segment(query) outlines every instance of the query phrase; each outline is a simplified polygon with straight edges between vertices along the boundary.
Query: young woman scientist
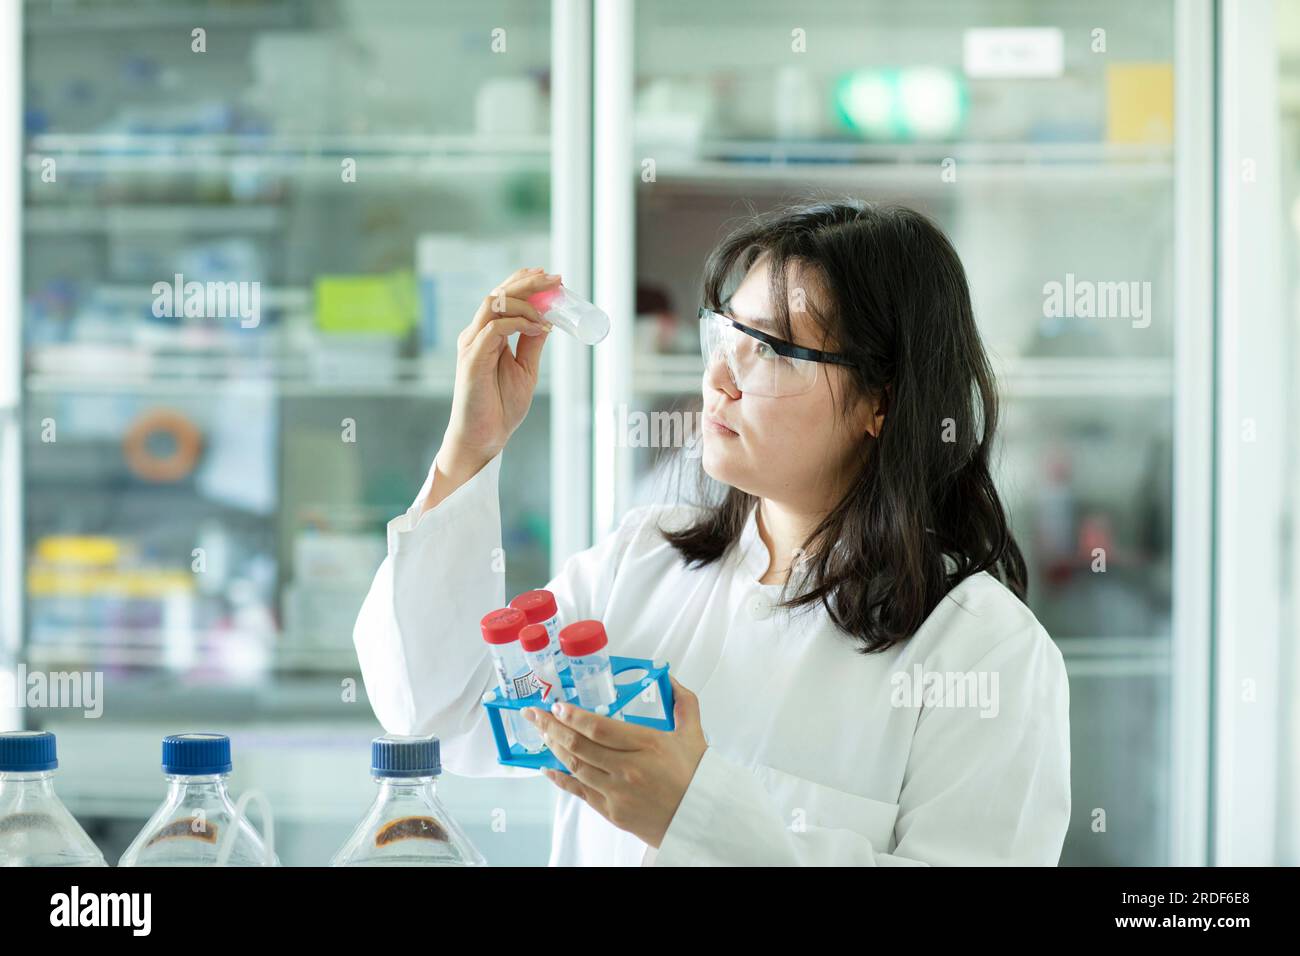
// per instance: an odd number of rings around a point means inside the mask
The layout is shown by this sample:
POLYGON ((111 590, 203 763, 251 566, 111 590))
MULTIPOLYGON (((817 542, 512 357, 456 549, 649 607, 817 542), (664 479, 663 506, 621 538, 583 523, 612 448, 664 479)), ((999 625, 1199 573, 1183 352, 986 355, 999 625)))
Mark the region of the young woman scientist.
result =
MULTIPOLYGON (((569 558, 551 583, 563 621, 601 619, 615 653, 672 662, 678 729, 668 734, 567 707, 559 716, 528 710, 571 776, 546 771, 558 792, 551 864, 668 864, 1055 865, 1070 813, 1068 687, 1062 656, 1024 602, 1025 568, 988 469, 998 408, 962 265, 943 232, 915 211, 849 202, 812 204, 755 220, 722 242, 706 263, 700 337, 705 349, 703 469, 722 492, 717 505, 635 508, 597 546, 569 558)), ((510 275, 461 333, 451 418, 424 486, 410 510, 389 525, 389 550, 356 622, 354 640, 374 713, 390 734, 439 734, 446 768, 461 775, 532 774, 499 765, 481 696, 496 683, 478 620, 506 600, 491 554, 501 544, 497 483, 502 451, 529 409, 547 331, 525 297, 560 280, 533 268, 510 275)))

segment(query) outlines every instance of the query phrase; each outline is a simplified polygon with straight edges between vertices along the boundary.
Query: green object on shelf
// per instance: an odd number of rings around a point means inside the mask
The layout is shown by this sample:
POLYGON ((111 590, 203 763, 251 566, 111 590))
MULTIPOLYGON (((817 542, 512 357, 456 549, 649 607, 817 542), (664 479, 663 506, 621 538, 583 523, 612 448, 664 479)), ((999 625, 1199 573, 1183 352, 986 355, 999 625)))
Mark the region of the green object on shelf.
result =
POLYGON ((836 82, 833 93, 833 104, 837 118, 844 127, 869 140, 884 142, 905 142, 949 139, 958 133, 965 121, 968 110, 968 93, 963 78, 951 70, 938 67, 920 67, 859 69, 841 76, 836 82))
POLYGON ((504 184, 504 193, 507 206, 513 214, 521 216, 545 217, 550 211, 550 175, 529 172, 510 177, 504 184))
POLYGON ((414 275, 411 271, 399 271, 377 275, 336 275, 318 276, 315 285, 316 324, 323 332, 341 334, 369 334, 399 336, 407 334, 413 326, 417 312, 417 299, 414 275))

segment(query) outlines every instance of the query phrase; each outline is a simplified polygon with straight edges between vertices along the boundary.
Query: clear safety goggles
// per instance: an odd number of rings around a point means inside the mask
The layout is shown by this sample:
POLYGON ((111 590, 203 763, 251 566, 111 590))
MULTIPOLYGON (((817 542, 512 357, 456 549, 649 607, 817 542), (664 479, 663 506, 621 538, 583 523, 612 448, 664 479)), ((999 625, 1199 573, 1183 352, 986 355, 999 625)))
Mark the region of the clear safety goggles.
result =
POLYGON ((798 346, 740 323, 728 316, 702 307, 699 312, 701 349, 707 369, 719 358, 723 359, 736 386, 741 392, 766 397, 777 397, 807 393, 815 386, 820 364, 853 365, 846 356, 798 346))

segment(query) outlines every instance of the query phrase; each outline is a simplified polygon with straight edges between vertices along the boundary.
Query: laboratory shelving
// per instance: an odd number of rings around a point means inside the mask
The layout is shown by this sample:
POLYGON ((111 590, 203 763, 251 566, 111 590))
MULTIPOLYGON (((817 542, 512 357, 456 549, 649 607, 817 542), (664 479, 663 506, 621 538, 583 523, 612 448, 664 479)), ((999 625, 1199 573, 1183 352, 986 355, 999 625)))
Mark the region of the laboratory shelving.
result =
POLYGON ((790 15, 774 2, 758 2, 742 17, 712 6, 614 2, 595 10, 597 160, 595 238, 595 290, 617 314, 636 314, 624 346, 596 354, 595 529, 608 528, 627 506, 673 494, 659 479, 673 449, 629 447, 617 426, 618 414, 699 411, 702 364, 692 332, 704 257, 726 230, 747 215, 792 201, 840 196, 907 203, 932 216, 948 231, 969 273, 976 313, 999 383, 1003 418, 997 477, 1031 570, 1030 604, 1062 650, 1071 679, 1075 806, 1120 808, 1104 837, 1089 831, 1087 809, 1075 815, 1062 862, 1151 864, 1203 858, 1205 795, 1174 784, 1204 762, 1205 746, 1181 728, 1205 722, 1204 660, 1208 647, 1199 600, 1208 584, 1209 561, 1203 543, 1174 536, 1174 502, 1194 499, 1209 485, 1209 452, 1192 434, 1189 412, 1208 414, 1208 366, 1183 354, 1209 327, 1205 303, 1183 294, 1187 278, 1208 269, 1209 234, 1203 231, 1173 240, 1181 223, 1205 210, 1207 143, 1197 139, 1208 9, 1195 4, 1108 5, 1087 15, 1067 3, 853 4, 827 0, 790 15), (878 94, 914 67, 941 71, 963 105, 946 135, 926 136, 883 123, 867 132, 848 130, 836 97, 857 78, 878 94), (1050 320, 1043 310, 1043 283, 1067 274, 1150 281, 1151 322, 1144 329, 1050 320), (1061 40, 1056 72, 1030 79, 979 75, 965 70, 962 51, 971 31, 1003 27, 1041 27, 1061 40), (1168 88, 1179 126, 1152 121, 1149 135, 1119 135, 1115 102, 1107 94, 1127 82, 1126 66, 1168 88), (1105 21, 1110 44, 1106 57, 1089 52, 1092 21, 1105 21), (1090 574, 1084 556, 1101 545, 1111 561, 1105 576, 1090 574), (792 97, 805 108, 782 111, 792 97))
MULTIPOLYGON (((14 51, 11 90, 22 193, 4 199, 19 245, 4 260, 13 308, 0 323, 4 394, 0 394, 2 666, 102 672, 108 701, 98 722, 38 710, 0 713, 0 725, 49 726, 60 734, 70 801, 113 846, 156 801, 158 737, 200 722, 231 733, 245 756, 241 784, 265 787, 288 826, 286 863, 321 863, 369 797, 365 742, 380 729, 368 704, 351 641, 352 622, 385 549, 387 520, 405 511, 426 475, 449 411, 454 376, 453 315, 519 265, 544 265, 579 283, 589 251, 564 214, 552 216, 552 200, 583 175, 564 153, 583 126, 573 108, 577 64, 552 60, 562 4, 324 0, 26 0, 6 6, 0 34, 14 51), (153 283, 179 273, 202 282, 256 282, 261 314, 254 325, 157 315, 153 283), (144 476, 138 467, 192 448, 199 450, 171 479, 144 476), (349 780, 329 807, 293 780, 349 780), (444 258, 456 244, 482 254, 481 275, 471 251, 450 267, 444 258), (509 25, 509 48, 492 52, 494 26, 509 25), (206 29, 207 49, 191 48, 194 28, 206 29)), ((551 456, 552 437, 587 440, 566 409, 586 400, 579 348, 552 344, 531 413, 502 464, 505 587, 518 592, 547 582, 554 552, 568 553, 589 538, 586 514, 567 499, 585 455, 551 456)), ((545 862, 550 798, 546 785, 460 787, 490 862, 545 862), (516 838, 492 840, 483 806, 508 808, 516 838)))

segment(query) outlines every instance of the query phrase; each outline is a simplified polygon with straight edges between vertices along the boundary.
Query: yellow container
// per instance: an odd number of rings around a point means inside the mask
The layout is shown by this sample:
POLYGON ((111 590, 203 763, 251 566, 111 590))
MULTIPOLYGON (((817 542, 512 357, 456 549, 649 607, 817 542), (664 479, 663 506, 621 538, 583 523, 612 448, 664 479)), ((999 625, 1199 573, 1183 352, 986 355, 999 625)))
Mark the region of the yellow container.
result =
POLYGON ((117 564, 123 552, 118 539, 101 536, 86 536, 58 535, 42 537, 37 543, 34 556, 42 563, 62 565, 91 566, 111 566, 117 564))
POLYGON ((1170 63, 1134 63, 1109 64, 1106 69, 1107 115, 1106 140, 1112 144, 1171 144, 1173 140, 1174 116, 1173 67, 1170 63))

